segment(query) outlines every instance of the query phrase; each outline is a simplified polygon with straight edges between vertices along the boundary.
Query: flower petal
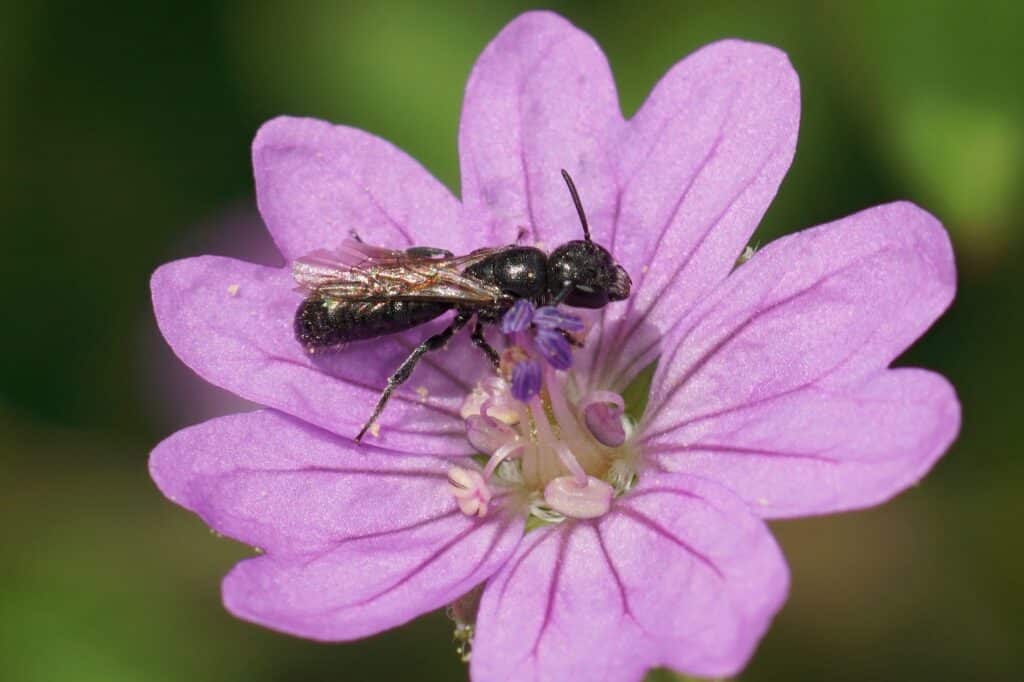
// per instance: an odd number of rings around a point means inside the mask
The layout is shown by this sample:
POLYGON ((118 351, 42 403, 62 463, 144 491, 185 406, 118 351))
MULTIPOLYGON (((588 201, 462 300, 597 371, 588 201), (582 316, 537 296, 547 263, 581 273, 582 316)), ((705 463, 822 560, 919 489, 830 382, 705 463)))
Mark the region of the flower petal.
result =
POLYGON ((594 41, 558 15, 546 12, 529 12, 510 22, 488 46, 475 65, 468 81, 459 133, 463 201, 466 211, 465 221, 478 234, 482 244, 512 243, 522 227, 530 232, 529 240, 553 247, 567 240, 583 238, 572 200, 559 172, 566 168, 577 182, 596 240, 609 233, 615 188, 608 152, 622 125, 614 83, 605 57, 594 41))
POLYGON ((701 453, 733 451, 729 458, 703 471, 718 471, 725 486, 754 496, 770 516, 809 513, 861 506, 886 498, 922 475, 951 441, 959 425, 959 410, 950 387, 925 372, 883 376, 884 369, 939 316, 951 301, 955 290, 955 267, 948 237, 935 218, 911 204, 897 203, 871 209, 839 221, 776 241, 739 269, 683 322, 678 332, 664 342, 668 349, 654 378, 648 410, 641 427, 645 451, 656 458, 671 454, 672 468, 700 467, 701 453), (767 489, 789 475, 822 487, 788 500, 779 499, 784 491, 767 489), (864 473, 862 461, 887 457, 884 468, 864 473), (774 463, 737 462, 759 454, 774 463), (760 482, 745 478, 748 474, 763 477, 760 482), (692 459, 684 456, 696 444, 692 459))
POLYGON ((666 353, 654 378, 646 422, 648 439, 660 429, 679 425, 681 418, 762 399, 813 383, 830 388, 853 385, 884 368, 924 332, 948 306, 955 292, 955 267, 948 235, 932 215, 909 203, 895 203, 869 209, 830 224, 779 239, 757 253, 683 321, 677 334, 665 340, 666 353))
POLYGON ((619 189, 614 229, 607 244, 634 281, 629 301, 602 310, 603 327, 597 330, 600 340, 592 344, 590 363, 604 372, 591 387, 621 389, 623 385, 611 385, 608 380, 617 376, 624 382, 658 356, 658 339, 669 333, 690 308, 727 276, 769 205, 794 155, 800 112, 799 81, 784 52, 768 46, 731 40, 708 45, 676 65, 659 83, 633 119, 617 146, 619 189))
POLYGON ((370 533, 384 532, 451 513, 455 507, 443 492, 451 461, 427 456, 402 456, 358 449, 334 435, 272 410, 263 410, 214 419, 173 434, 154 449, 150 459, 150 472, 163 493, 171 500, 195 512, 217 532, 272 553, 303 554, 323 550, 341 542, 370 533))
POLYGON ((724 483, 766 518, 795 517, 861 508, 881 503, 920 480, 955 439, 960 423, 960 409, 954 390, 943 377, 927 371, 907 368, 883 372, 859 386, 839 392, 813 385, 769 399, 688 420, 686 426, 650 446, 653 458, 665 469, 687 472, 724 483))
POLYGON ((150 465, 153 478, 170 499, 198 513, 213 529, 264 549, 267 555, 241 562, 225 579, 224 596, 227 607, 238 616, 286 632, 321 640, 349 640, 392 627, 458 598, 498 568, 512 552, 522 534, 522 521, 495 511, 485 519, 471 519, 460 512, 446 482, 447 461, 429 457, 404 457, 359 451, 331 435, 270 410, 217 419, 177 433, 154 449, 150 465))
POLYGON ((436 246, 462 253, 481 246, 473 235, 460 227, 460 206, 450 192, 410 157, 386 141, 359 130, 312 119, 280 117, 263 124, 254 140, 252 152, 258 203, 263 218, 286 259, 293 260, 318 249, 334 249, 354 231, 368 243, 401 249, 413 245, 436 246))
POLYGON ((487 585, 481 602, 471 672, 475 680, 534 679, 595 679, 640 680, 648 667, 665 666, 698 676, 727 676, 741 669, 786 597, 789 575, 779 549, 764 524, 738 499, 719 486, 691 476, 667 475, 647 476, 637 488, 616 501, 611 513, 593 522, 570 522, 528 534, 515 554, 487 585))
MULTIPOLYGON (((226 258, 207 256, 168 263, 154 273, 151 284, 157 320, 161 331, 177 355, 204 379, 256 403, 273 407, 346 437, 354 436, 371 413, 389 374, 395 370, 414 346, 448 323, 444 318, 411 331, 349 346, 338 353, 310 356, 293 336, 293 317, 301 299, 287 270, 258 266, 226 258)), ((411 452, 435 454, 470 454, 459 409, 473 378, 490 375, 485 359, 460 334, 443 350, 429 354, 417 367, 411 380, 396 392, 381 417, 379 432, 371 431, 366 443, 411 452)))

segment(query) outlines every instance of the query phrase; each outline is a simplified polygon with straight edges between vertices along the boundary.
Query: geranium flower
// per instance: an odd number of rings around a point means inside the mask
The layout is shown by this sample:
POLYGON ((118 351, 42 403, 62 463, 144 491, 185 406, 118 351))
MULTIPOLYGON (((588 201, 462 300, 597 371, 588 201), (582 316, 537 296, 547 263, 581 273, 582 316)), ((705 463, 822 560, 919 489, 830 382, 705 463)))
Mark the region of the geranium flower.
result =
MULTIPOLYGON (((259 210, 287 260, 336 244, 355 230, 368 242, 395 248, 427 244, 459 252, 515 242, 519 230, 547 249, 579 236, 579 225, 558 173, 566 167, 580 188, 596 241, 606 246, 634 280, 632 296, 586 319, 585 346, 571 351, 571 369, 533 361, 540 389, 512 393, 513 376, 499 376, 464 336, 424 361, 384 411, 379 430, 358 448, 352 441, 389 376, 407 351, 446 321, 321 357, 310 357, 292 335, 292 318, 301 300, 289 271, 209 256, 165 264, 152 278, 154 305, 161 330, 181 359, 206 379, 270 409, 213 420, 178 433, 156 447, 151 474, 167 497, 200 515, 213 529, 263 550, 235 567, 223 582, 224 604, 241 618, 311 639, 334 641, 362 638, 458 600, 461 634, 474 633, 471 673, 475 679, 636 679, 654 665, 706 676, 731 675, 744 665, 787 594, 785 560, 762 519, 826 513, 875 505, 919 480, 955 438, 960 410, 952 387, 936 373, 888 366, 950 304, 956 283, 948 236, 932 216, 907 202, 884 205, 771 243, 738 268, 736 263, 793 158, 799 114, 798 81, 784 54, 770 47, 736 41, 714 43, 674 66, 631 120, 623 121, 607 61, 592 40, 555 15, 531 12, 515 20, 485 49, 469 80, 459 136, 462 203, 399 150, 363 132, 308 119, 276 118, 259 130, 253 152, 259 210), (656 361, 645 412, 631 421, 623 394, 656 361)), ((511 318, 506 353, 513 365, 536 350, 540 328, 511 318)), ((576 313, 562 306, 543 316, 576 313)))

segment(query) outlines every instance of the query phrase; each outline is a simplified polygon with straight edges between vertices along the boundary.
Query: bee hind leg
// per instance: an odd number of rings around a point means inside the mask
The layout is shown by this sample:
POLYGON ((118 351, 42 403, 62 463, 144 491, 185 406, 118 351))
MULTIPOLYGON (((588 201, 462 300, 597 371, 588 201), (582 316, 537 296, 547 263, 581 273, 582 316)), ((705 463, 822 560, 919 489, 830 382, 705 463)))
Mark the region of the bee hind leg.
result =
POLYGON ((478 319, 471 333, 471 342, 485 354, 496 371, 500 366, 500 357, 497 351, 488 343, 483 334, 484 330, 483 325, 478 319))
POLYGON ((459 313, 454 319, 449 327, 425 340, 412 351, 398 368, 389 378, 387 384, 380 397, 371 416, 361 429, 354 439, 356 443, 360 443, 363 437, 381 414, 395 389, 409 379, 415 367, 421 358, 428 352, 442 349, 453 336, 468 323, 471 317, 471 313, 459 313))
POLYGON ((454 254, 450 251, 442 248, 422 246, 415 246, 405 249, 405 253, 410 256, 421 258, 436 259, 453 258, 454 254))

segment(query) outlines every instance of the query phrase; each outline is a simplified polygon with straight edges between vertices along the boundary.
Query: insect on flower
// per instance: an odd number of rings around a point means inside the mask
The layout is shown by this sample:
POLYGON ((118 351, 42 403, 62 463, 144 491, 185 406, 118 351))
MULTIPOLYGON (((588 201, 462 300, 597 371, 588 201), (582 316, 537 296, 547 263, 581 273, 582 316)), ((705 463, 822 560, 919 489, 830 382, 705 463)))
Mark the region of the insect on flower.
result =
POLYGON ((451 604, 459 652, 475 682, 578 679, 638 682, 654 666, 708 679, 733 676, 746 665, 788 595, 789 569, 765 520, 849 511, 879 504, 922 479, 959 432, 960 409, 953 386, 930 370, 890 366, 948 307, 956 290, 955 261, 948 236, 936 218, 913 204, 897 201, 778 239, 736 267, 794 156, 800 113, 799 79, 785 54, 769 46, 729 40, 707 46, 673 66, 631 118, 623 117, 609 65, 596 42, 556 14, 532 11, 515 20, 485 49, 469 77, 459 132, 461 175, 459 199, 398 148, 363 131, 312 119, 279 117, 263 125, 252 144, 257 205, 288 267, 267 267, 215 255, 166 263, 151 278, 156 319, 172 348, 201 377, 265 408, 211 420, 176 433, 153 450, 149 470, 164 496, 199 515, 215 532, 263 550, 238 564, 223 581, 224 605, 239 618, 290 634, 324 642, 355 641, 451 604), (376 447, 357 448, 349 436, 365 424, 361 404, 386 398, 421 356, 416 390, 394 389, 376 447), (478 338, 497 325, 504 336, 497 376, 473 343, 453 343, 445 354, 428 354, 464 327, 478 338), (574 195, 584 240, 554 170, 568 166, 584 191, 590 227, 574 195), (529 225, 533 249, 518 245, 519 225, 529 225), (327 253, 354 232, 376 246, 354 241, 327 253), (573 308, 597 308, 585 323, 573 308))
MULTIPOLYGON (((373 412, 355 438, 358 443, 380 415, 394 390, 409 379, 416 365, 426 353, 443 348, 452 337, 475 318, 471 339, 498 371, 500 356, 484 337, 484 325, 497 323, 520 299, 539 306, 566 306, 595 309, 629 297, 631 281, 625 269, 616 263, 607 249, 592 241, 583 206, 572 178, 564 168, 561 172, 577 210, 585 238, 564 243, 549 255, 537 247, 514 245, 480 249, 459 257, 444 249, 418 246, 403 250, 384 249, 364 243, 358 237, 344 241, 337 251, 318 250, 293 262, 293 277, 309 294, 296 311, 294 325, 296 338, 310 353, 339 349, 349 342, 370 339, 411 329, 454 309, 457 313, 448 327, 419 344, 389 378, 373 412)), ((569 330, 558 330, 568 337, 569 330)))

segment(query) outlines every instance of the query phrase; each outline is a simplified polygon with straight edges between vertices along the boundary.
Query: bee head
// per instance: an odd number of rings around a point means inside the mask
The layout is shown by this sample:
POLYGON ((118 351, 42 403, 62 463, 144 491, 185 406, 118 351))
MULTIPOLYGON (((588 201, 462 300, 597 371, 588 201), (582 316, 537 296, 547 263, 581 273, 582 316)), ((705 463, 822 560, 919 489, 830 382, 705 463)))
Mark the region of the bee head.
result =
POLYGON ((550 254, 548 261, 548 286, 553 300, 573 307, 599 309, 611 301, 620 301, 629 297, 631 286, 631 280, 626 270, 616 263, 608 250, 591 240, 588 224, 577 189, 567 171, 563 169, 561 173, 568 187, 579 216, 585 239, 566 242, 550 254))
POLYGON ((617 264, 605 248, 591 241, 575 240, 559 246, 548 258, 548 279, 550 292, 555 299, 572 307, 587 308, 601 308, 609 302, 624 300, 630 295, 631 280, 624 268, 617 264))

